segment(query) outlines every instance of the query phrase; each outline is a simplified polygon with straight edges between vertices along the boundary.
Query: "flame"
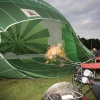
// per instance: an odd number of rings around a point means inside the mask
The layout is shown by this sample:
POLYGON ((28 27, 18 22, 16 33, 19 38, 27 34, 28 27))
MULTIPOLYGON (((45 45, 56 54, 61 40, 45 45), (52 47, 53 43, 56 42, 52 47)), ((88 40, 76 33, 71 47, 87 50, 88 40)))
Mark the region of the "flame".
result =
MULTIPOLYGON (((66 54, 63 48, 62 49, 62 44, 59 43, 57 46, 52 45, 51 48, 50 46, 45 55, 45 56, 48 60, 47 59, 46 64, 50 63, 48 62, 56 61, 58 56, 61 57, 65 58, 66 56, 66 54)), ((61 66, 64 66, 64 64, 61 60, 61 66)))

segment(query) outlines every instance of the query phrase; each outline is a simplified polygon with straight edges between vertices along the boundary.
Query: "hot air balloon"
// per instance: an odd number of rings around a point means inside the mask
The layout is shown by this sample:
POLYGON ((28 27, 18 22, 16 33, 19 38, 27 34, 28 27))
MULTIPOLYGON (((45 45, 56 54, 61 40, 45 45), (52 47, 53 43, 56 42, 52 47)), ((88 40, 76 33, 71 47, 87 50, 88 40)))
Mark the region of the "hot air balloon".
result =
POLYGON ((82 62, 89 60, 92 56, 91 52, 80 42, 69 22, 67 20, 59 11, 43 0, 0 0, 0 77, 11 78, 36 78, 34 77, 48 78, 59 77, 67 75, 70 70, 75 67, 76 64, 82 62), (50 46, 55 45, 55 46, 59 44, 59 43, 63 45, 62 46, 66 54, 66 56, 71 60, 67 62, 65 60, 64 65, 64 67, 61 67, 59 61, 54 62, 46 64, 45 62, 46 62, 45 54, 50 46))

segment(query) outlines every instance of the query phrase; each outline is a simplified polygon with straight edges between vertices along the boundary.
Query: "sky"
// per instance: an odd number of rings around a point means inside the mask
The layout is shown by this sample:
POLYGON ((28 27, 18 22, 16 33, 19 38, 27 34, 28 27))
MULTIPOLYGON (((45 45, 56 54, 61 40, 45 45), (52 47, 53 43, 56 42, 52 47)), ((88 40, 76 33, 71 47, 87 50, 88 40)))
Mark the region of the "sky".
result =
POLYGON ((78 35, 82 38, 83 37, 87 39, 94 38, 100 39, 100 0, 44 0, 50 4, 62 13, 64 16, 69 22, 72 26, 77 35, 78 35))

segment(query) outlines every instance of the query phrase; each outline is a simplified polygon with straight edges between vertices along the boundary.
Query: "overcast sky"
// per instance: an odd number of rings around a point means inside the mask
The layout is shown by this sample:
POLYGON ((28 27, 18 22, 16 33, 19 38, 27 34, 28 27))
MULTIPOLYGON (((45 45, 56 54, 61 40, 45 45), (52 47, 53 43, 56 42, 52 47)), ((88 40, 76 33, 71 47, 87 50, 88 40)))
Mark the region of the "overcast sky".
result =
POLYGON ((81 37, 85 37, 87 39, 92 38, 96 38, 100 39, 100 0, 44 0, 60 11, 66 18, 70 23, 77 34, 78 35, 81 37))

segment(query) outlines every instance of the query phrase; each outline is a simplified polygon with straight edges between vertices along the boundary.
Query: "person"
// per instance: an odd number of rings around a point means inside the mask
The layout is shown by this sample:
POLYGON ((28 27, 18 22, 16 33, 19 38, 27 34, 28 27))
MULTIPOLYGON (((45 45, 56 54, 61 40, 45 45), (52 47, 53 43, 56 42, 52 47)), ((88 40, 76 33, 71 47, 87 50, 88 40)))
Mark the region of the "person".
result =
POLYGON ((89 84, 93 85, 91 86, 92 88, 92 90, 94 94, 97 99, 98 100, 100 100, 100 82, 98 80, 97 82, 93 80, 98 79, 100 79, 100 76, 97 77, 93 78, 95 79, 89 79, 89 84))
POLYGON ((95 57, 99 57, 100 55, 100 51, 96 51, 98 50, 95 48, 93 48, 92 53, 93 53, 95 57))
POLYGON ((100 51, 96 51, 98 50, 95 48, 93 48, 92 52, 93 54, 96 58, 96 62, 100 62, 100 51))

